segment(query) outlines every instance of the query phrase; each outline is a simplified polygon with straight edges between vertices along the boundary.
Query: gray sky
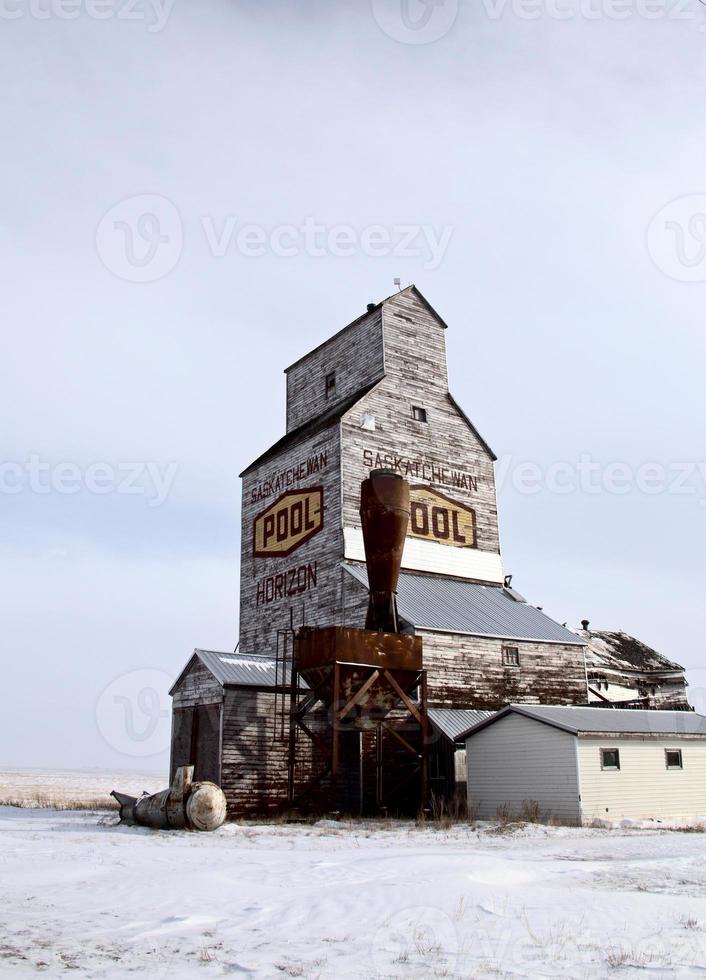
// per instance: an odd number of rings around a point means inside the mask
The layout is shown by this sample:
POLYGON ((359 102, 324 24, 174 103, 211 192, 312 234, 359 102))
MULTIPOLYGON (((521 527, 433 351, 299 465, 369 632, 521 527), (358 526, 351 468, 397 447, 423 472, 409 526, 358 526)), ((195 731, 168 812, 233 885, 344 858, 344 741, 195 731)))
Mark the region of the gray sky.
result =
POLYGON ((670 0, 498 0, 425 7, 419 0, 297 4, 175 0, 172 7, 81 0, 2 0, 0 14, 3 152, 0 158, 0 295, 3 336, 0 612, 7 684, 0 724, 0 765, 163 767, 165 719, 135 747, 107 728, 105 701, 131 697, 149 675, 157 689, 180 670, 194 646, 233 649, 237 636, 240 469, 284 432, 284 366, 393 290, 393 277, 415 282, 450 325, 447 337, 452 391, 498 454, 502 547, 517 588, 561 622, 627 630, 689 667, 697 705, 706 710, 706 614, 702 597, 706 486, 704 407, 706 190, 703 104, 706 9, 670 0), (161 504, 155 473, 170 486, 161 504))

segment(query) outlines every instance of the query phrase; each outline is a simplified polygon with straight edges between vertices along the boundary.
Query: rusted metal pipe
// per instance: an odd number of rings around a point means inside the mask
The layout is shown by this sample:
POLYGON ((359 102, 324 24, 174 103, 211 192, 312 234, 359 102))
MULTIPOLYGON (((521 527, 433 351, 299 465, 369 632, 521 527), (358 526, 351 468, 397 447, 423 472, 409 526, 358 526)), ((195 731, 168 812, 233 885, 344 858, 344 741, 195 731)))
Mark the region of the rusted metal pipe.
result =
POLYGON ((157 829, 184 829, 204 831, 212 831, 221 826, 226 818, 226 798, 220 787, 209 781, 193 782, 194 766, 178 767, 172 786, 158 793, 137 798, 114 791, 110 794, 120 804, 120 822, 151 827, 157 829))
POLYGON ((408 483, 399 475, 390 470, 372 470, 368 479, 362 482, 360 512, 367 566, 370 597, 366 622, 366 629, 384 632, 399 632, 396 596, 403 551, 410 515, 410 492, 408 483))

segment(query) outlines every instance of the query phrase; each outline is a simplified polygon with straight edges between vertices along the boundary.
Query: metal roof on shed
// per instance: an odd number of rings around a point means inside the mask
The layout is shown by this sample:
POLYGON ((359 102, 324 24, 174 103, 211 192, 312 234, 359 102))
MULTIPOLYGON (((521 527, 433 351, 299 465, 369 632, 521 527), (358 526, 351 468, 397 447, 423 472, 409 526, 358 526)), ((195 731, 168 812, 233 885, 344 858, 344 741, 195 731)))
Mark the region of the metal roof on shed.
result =
MULTIPOLYGON (((289 685, 291 677, 289 667, 283 670, 281 664, 277 675, 275 658, 263 655, 248 655, 195 649, 186 667, 173 686, 170 693, 174 692, 193 661, 194 657, 198 658, 222 686, 249 686, 261 688, 273 688, 278 685, 289 685)), ((300 679, 300 686, 305 687, 305 683, 300 679)))
POLYGON ((480 710, 445 708, 428 708, 428 715, 432 724, 448 738, 453 742, 470 728, 491 717, 496 712, 480 710))
POLYGON ((690 711, 675 711, 632 709, 615 709, 600 707, 511 704, 490 718, 479 722, 461 735, 470 736, 511 713, 516 713, 574 734, 608 733, 613 734, 644 734, 699 735, 706 737, 706 717, 690 711))
MULTIPOLYGON (((400 574, 397 596, 399 614, 419 629, 491 637, 508 640, 548 642, 586 646, 583 639, 554 621, 537 608, 525 602, 517 601, 503 586, 487 586, 467 581, 440 576, 419 574, 404 571, 400 574)), ((367 589, 367 570, 365 566, 344 563, 345 569, 367 589)))

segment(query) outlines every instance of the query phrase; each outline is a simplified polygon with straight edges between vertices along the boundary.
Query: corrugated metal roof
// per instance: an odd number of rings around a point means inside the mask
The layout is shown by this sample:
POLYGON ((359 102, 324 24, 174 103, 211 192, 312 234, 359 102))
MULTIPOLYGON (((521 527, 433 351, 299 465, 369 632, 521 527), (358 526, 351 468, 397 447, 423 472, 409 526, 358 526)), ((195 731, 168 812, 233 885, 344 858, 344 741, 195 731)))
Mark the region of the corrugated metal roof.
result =
POLYGON ((706 717, 690 711, 670 711, 635 709, 614 709, 603 707, 510 704, 490 720, 481 721, 467 734, 471 735, 509 713, 514 712, 575 734, 583 733, 640 734, 701 735, 706 737, 706 717))
POLYGON ((428 715, 432 724, 448 738, 452 741, 472 727, 492 716, 496 712, 479 710, 444 708, 428 708, 428 715))
MULTIPOLYGON (((416 628, 521 641, 553 642, 569 645, 586 645, 584 640, 546 616, 543 612, 527 603, 515 600, 502 586, 487 586, 452 578, 419 574, 403 571, 399 579, 397 598, 400 616, 412 623, 416 628)), ((366 566, 343 563, 347 571, 363 585, 368 587, 366 566)))
POLYGON ((262 687, 275 687, 277 683, 288 685, 290 681, 290 672, 288 668, 282 673, 282 666, 277 677, 275 659, 269 656, 219 652, 196 649, 194 653, 221 684, 262 687))

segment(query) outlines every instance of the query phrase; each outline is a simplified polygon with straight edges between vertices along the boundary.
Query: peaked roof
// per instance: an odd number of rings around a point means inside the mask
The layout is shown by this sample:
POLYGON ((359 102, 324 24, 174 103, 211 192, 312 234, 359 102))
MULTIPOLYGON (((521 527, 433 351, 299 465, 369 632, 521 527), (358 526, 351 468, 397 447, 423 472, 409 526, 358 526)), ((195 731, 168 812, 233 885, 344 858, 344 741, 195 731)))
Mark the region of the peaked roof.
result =
POLYGON ((624 670, 630 672, 684 672, 684 667, 668 659, 636 638, 622 631, 591 631, 577 630, 576 633, 587 641, 588 647, 586 653, 587 667, 595 669, 605 669, 624 670))
POLYGON ((189 660, 170 690, 170 696, 174 693, 196 660, 202 663, 206 668, 222 686, 246 686, 260 688, 272 688, 290 684, 290 670, 280 665, 278 672, 275 657, 260 655, 251 655, 195 649, 189 660))
MULTIPOLYGON (((419 629, 496 638, 506 640, 548 642, 584 647, 585 641, 560 625, 534 606, 514 598, 508 590, 501 586, 483 585, 462 579, 404 571, 400 573, 397 595, 399 615, 419 629)), ((367 589, 368 583, 366 566, 344 562, 343 567, 367 589)))
POLYGON ((406 292, 413 293, 417 298, 434 317, 445 330, 448 326, 446 323, 414 284, 413 284, 392 294, 375 304, 371 304, 370 308, 331 336, 310 350, 284 369, 285 374, 294 368, 311 355, 315 353, 331 341, 359 323, 365 318, 382 309, 384 305, 396 297, 406 292))
POLYGON ((359 401, 381 381, 377 380, 360 389, 352 395, 336 404, 326 412, 306 422, 287 433, 246 467, 239 475, 242 477, 246 475, 253 469, 279 453, 285 448, 325 430, 330 426, 338 421, 359 401))
POLYGON ((481 444, 493 461, 497 461, 497 456, 456 400, 449 391, 447 395, 449 401, 481 444))
POLYGON ((636 709, 616 709, 598 707, 521 704, 511 703, 491 717, 481 721, 459 736, 459 740, 470 737, 512 713, 524 716, 575 735, 596 733, 619 734, 644 734, 701 735, 706 737, 706 717, 691 711, 671 711, 636 709))
POLYGON ((446 708, 428 708, 428 716, 433 726, 451 741, 455 741, 467 730, 492 716, 496 712, 485 710, 446 708))

